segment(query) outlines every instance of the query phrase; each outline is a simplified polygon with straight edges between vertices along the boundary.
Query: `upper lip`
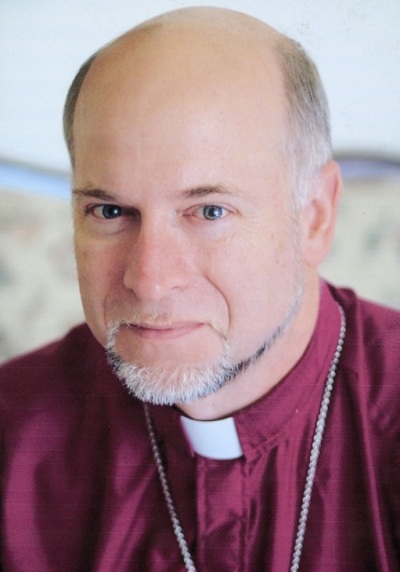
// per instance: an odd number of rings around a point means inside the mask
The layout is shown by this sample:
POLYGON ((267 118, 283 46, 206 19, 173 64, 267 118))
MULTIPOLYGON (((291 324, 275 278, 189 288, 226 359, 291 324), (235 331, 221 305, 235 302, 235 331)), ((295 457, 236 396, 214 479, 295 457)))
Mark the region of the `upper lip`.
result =
POLYGON ((200 325, 200 322, 173 322, 175 323, 162 324, 140 323, 131 323, 130 326, 132 327, 155 330, 171 330, 175 329, 188 328, 200 325))

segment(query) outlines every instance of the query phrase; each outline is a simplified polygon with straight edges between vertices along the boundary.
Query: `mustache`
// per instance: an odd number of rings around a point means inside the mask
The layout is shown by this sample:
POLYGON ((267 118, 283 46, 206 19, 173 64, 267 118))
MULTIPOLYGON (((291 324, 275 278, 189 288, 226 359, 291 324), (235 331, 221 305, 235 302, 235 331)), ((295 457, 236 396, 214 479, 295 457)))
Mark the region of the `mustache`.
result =
POLYGON ((166 312, 130 311, 125 315, 109 322, 107 326, 108 337, 115 338, 120 329, 125 327, 129 328, 136 327, 145 327, 149 328, 154 327, 169 327, 175 324, 194 323, 199 323, 210 326, 219 336, 225 340, 226 336, 220 324, 211 318, 204 319, 193 315, 185 315, 166 312))
POLYGON ((136 311, 132 312, 127 312, 126 314, 112 322, 112 326, 118 324, 121 326, 135 326, 139 327, 145 325, 150 327, 153 326, 170 326, 175 322, 182 321, 181 319, 168 312, 161 312, 136 311))

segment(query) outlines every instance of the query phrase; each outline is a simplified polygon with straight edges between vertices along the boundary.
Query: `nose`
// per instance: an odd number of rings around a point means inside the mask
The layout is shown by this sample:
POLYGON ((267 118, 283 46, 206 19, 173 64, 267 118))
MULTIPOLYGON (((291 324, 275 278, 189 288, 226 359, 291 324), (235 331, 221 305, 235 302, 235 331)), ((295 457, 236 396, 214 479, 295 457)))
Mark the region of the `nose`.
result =
POLYGON ((140 228, 129 247, 124 275, 124 286, 133 291, 137 299, 143 302, 158 302, 167 297, 172 293, 187 286, 189 277, 189 247, 184 236, 180 236, 179 229, 167 227, 165 223, 155 221, 151 222, 142 221, 140 228))

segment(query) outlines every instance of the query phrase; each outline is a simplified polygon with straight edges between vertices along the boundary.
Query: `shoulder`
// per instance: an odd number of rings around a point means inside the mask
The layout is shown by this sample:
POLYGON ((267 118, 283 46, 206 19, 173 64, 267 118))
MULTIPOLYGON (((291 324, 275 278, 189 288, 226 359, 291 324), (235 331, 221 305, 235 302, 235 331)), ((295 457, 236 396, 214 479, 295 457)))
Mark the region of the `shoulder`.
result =
POLYGON ((364 430, 369 432, 377 442, 395 447, 400 451, 400 385, 399 381, 400 363, 400 311, 361 299, 353 291, 330 287, 333 296, 342 307, 346 316, 346 336, 340 366, 342 381, 341 398, 350 408, 353 418, 361 420, 364 430))
POLYGON ((347 338, 348 344, 355 350, 365 350, 372 351, 372 355, 384 354, 390 360, 400 361, 399 342, 400 344, 400 311, 358 297, 355 292, 349 289, 342 289, 329 286, 331 293, 336 300, 342 307, 346 315, 347 327, 347 338))
POLYGON ((71 367, 75 361, 81 356, 87 352, 88 346, 95 346, 96 342, 86 324, 82 324, 75 327, 64 337, 36 350, 11 359, 7 361, 0 366, 0 380, 3 382, 10 375, 17 376, 17 378, 26 376, 30 378, 38 374, 43 375, 44 372, 50 373, 55 370, 63 370, 67 367, 71 367))
MULTIPOLYGON (((346 335, 336 381, 332 412, 336 443, 342 439, 345 444, 342 450, 356 461, 360 491, 365 485, 367 493, 367 505, 373 498, 379 508, 380 521, 385 524, 389 523, 400 547, 400 489, 398 485, 398 477, 400 465, 400 312, 360 298, 350 290, 330 287, 331 293, 344 310, 347 322, 346 335)), ((346 466, 346 458, 342 453, 342 464, 346 466)))
POLYGON ((3 418, 12 412, 41 407, 42 403, 65 398, 69 395, 82 395, 82 391, 90 391, 90 386, 97 370, 107 368, 103 349, 95 339, 86 325, 83 324, 74 328, 63 338, 37 350, 12 359, 0 366, 0 410, 3 418))

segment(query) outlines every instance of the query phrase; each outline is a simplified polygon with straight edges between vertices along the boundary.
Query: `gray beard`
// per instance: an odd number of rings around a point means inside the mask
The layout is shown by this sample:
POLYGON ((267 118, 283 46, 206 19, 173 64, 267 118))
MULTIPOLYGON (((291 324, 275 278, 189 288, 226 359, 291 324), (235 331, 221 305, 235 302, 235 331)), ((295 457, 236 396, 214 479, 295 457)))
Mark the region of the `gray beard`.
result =
POLYGON ((107 333, 107 340, 106 349, 108 361, 117 377, 121 380, 131 394, 144 402, 162 405, 186 404, 205 397, 216 392, 226 384, 258 361, 276 342, 282 335, 296 316, 300 308, 303 297, 303 280, 296 279, 296 289, 293 301, 282 321, 253 355, 236 363, 232 362, 228 345, 224 342, 222 354, 219 362, 213 365, 197 366, 178 366, 168 369, 153 367, 144 367, 128 362, 118 355, 116 348, 116 337, 121 327, 129 324, 124 321, 120 321, 110 327, 107 333))

